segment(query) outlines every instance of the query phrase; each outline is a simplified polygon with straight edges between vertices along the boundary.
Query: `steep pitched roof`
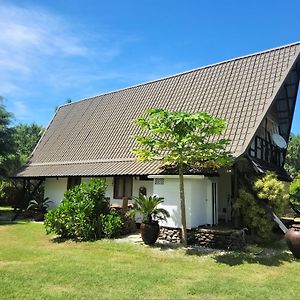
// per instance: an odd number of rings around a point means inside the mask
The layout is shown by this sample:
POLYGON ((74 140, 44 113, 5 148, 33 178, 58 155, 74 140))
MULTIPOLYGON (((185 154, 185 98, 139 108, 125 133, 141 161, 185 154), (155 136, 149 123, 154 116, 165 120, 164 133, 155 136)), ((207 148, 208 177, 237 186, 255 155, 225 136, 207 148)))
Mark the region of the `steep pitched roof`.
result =
POLYGON ((232 141, 228 148, 236 158, 244 153, 285 79, 299 56, 300 42, 297 43, 212 65, 180 74, 101 95, 62 106, 58 110, 33 153, 28 164, 19 171, 16 176, 21 177, 68 176, 100 176, 133 174, 155 174, 160 172, 157 164, 137 162, 130 150, 134 147, 133 134, 138 134, 140 129, 131 122, 149 108, 165 108, 172 111, 186 111, 193 112, 204 111, 216 116, 225 118, 228 123, 224 136, 232 141))

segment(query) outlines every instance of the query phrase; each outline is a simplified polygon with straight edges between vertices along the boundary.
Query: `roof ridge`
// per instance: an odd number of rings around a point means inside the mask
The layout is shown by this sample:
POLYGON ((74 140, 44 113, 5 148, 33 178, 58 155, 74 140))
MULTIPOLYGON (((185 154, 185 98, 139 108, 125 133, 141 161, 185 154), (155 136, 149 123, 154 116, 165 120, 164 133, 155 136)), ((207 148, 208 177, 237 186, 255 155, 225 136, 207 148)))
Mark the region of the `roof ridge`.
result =
POLYGON ((215 63, 210 64, 200 67, 185 71, 171 75, 148 81, 123 88, 118 89, 111 91, 102 93, 92 96, 76 100, 76 101, 69 103, 67 103, 63 104, 58 107, 57 111, 62 107, 63 107, 71 105, 84 101, 91 100, 98 97, 113 94, 119 92, 124 91, 135 88, 141 86, 147 85, 152 83, 172 78, 204 69, 213 67, 219 65, 231 62, 250 57, 262 54, 289 47, 297 45, 300 45, 300 39, 299 41, 284 45, 267 49, 267 50, 258 51, 253 53, 229 59, 215 63))

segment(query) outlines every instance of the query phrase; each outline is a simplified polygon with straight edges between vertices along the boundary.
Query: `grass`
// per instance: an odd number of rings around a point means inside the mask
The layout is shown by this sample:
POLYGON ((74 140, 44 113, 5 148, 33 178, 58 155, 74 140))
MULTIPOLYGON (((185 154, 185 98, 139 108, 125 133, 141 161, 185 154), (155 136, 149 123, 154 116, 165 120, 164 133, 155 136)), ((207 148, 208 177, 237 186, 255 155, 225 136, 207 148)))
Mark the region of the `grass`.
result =
POLYGON ((299 278, 300 270, 300 264, 287 252, 281 250, 286 248, 282 242, 273 249, 258 255, 239 252, 220 252, 208 253, 182 249, 171 250, 164 247, 150 247, 142 245, 104 240, 91 243, 77 243, 73 242, 55 243, 52 236, 46 236, 42 224, 33 223, 0 224, 0 299, 7 299, 298 299, 300 292, 299 278))
POLYGON ((14 209, 10 206, 0 206, 0 212, 3 211, 13 211, 14 209))

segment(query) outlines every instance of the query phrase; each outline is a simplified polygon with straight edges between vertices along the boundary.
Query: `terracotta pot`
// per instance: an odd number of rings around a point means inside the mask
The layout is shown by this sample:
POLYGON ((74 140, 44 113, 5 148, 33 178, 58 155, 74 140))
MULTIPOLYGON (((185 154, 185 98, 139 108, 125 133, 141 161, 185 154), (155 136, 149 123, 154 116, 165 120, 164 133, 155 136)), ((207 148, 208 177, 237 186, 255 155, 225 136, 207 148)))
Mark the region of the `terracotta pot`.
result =
POLYGON ((159 235, 159 226, 158 222, 154 221, 155 222, 147 223, 141 223, 140 228, 140 230, 143 242, 148 245, 154 244, 156 241, 159 235))
POLYGON ((289 248, 293 254, 295 258, 296 258, 300 259, 300 224, 293 224, 291 228, 285 233, 285 238, 287 242, 289 248))

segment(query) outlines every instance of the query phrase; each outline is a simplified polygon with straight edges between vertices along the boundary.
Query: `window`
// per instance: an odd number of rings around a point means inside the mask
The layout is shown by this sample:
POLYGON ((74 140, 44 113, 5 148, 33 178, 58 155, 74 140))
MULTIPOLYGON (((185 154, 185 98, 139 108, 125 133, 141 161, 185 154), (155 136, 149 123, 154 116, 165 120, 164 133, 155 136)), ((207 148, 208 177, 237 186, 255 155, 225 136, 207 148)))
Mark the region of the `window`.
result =
POLYGON ((132 177, 126 176, 122 176, 124 177, 115 177, 114 180, 114 199, 121 199, 124 197, 132 198, 132 184, 133 180, 132 177))
POLYGON ((68 177, 67 186, 67 188, 68 190, 81 183, 81 177, 68 177))
POLYGON ((164 178, 155 178, 155 185, 164 185, 164 178))

